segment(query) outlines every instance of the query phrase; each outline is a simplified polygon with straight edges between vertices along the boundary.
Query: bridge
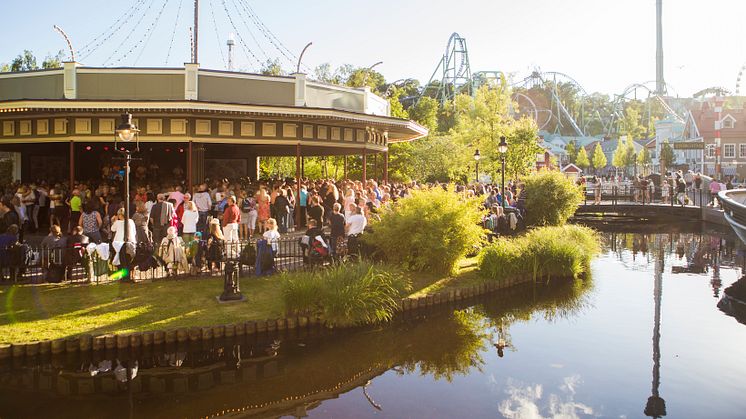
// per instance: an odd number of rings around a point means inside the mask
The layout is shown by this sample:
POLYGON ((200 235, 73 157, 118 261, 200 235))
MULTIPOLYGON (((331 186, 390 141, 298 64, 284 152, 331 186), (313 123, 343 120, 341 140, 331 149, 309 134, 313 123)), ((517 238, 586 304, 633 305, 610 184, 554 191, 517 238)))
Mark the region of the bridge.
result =
POLYGON ((685 206, 677 203, 675 194, 673 199, 662 200, 660 193, 647 194, 637 193, 628 188, 615 188, 607 193, 602 193, 601 201, 595 202, 593 193, 586 193, 584 202, 579 205, 575 213, 575 219, 591 219, 599 217, 610 218, 630 218, 638 220, 646 220, 662 222, 669 221, 706 221, 727 226, 728 225, 723 216, 722 210, 718 207, 709 206, 710 201, 708 192, 702 189, 688 191, 685 206))

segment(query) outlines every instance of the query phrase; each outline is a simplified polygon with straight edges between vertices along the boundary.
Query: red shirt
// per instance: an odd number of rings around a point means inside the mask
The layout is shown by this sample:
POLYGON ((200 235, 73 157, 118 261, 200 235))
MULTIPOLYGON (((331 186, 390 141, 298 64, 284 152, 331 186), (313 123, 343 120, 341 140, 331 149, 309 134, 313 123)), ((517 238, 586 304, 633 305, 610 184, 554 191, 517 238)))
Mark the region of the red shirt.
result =
POLYGON ((227 205, 224 212, 223 217, 223 226, 233 223, 239 223, 241 220, 241 215, 238 206, 234 204, 235 205, 227 205))

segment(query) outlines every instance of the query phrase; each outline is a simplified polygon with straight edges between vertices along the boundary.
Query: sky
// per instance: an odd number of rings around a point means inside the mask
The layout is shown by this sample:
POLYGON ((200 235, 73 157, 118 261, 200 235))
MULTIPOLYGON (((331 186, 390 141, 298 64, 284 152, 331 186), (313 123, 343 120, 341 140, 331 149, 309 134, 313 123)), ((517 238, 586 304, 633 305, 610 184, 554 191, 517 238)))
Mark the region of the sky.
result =
MULTIPOLYGON (((568 74, 588 92, 619 94, 630 84, 655 80, 655 0, 373 0, 295 0, 277 1, 255 0, 200 0, 199 60, 201 68, 226 69, 226 40, 229 33, 235 33, 235 60, 237 69, 256 71, 267 58, 280 58, 283 68, 294 70, 294 59, 308 42, 313 42, 302 61, 308 70, 328 61, 333 67, 347 63, 364 68, 382 60, 377 69, 390 81, 413 77, 426 84, 436 68, 454 31, 466 39, 472 72, 500 70, 520 80, 535 69, 568 74), (247 3, 275 38, 260 31, 247 12, 247 3)), ((181 66, 189 60, 189 28, 193 22, 193 0, 0 0, 5 19, 0 27, 0 63, 9 62, 26 48, 41 57, 67 47, 62 37, 53 30, 54 23, 66 31, 79 55, 78 61, 89 66, 181 66), (93 43, 98 48, 86 55, 84 46, 113 26, 117 30, 93 43), (129 13, 130 17, 115 24, 118 18, 129 13)), ((665 76, 671 95, 685 97, 707 87, 722 86, 734 92, 739 71, 746 61, 746 0, 663 0, 664 58, 665 76)))

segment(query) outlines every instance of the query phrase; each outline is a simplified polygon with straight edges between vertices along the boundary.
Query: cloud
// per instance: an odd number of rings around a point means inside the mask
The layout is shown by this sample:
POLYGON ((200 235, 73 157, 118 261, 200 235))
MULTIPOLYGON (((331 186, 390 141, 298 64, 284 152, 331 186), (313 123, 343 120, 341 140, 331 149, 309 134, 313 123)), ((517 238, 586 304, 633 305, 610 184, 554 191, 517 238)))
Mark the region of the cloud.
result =
POLYGON ((543 388, 541 384, 526 385, 522 383, 518 383, 511 379, 507 379, 505 393, 509 396, 498 404, 498 410, 504 417, 512 419, 542 419, 546 418, 557 419, 571 419, 594 415, 593 407, 574 401, 576 389, 582 382, 579 374, 563 378, 563 384, 559 386, 560 394, 550 393, 545 397, 543 388))

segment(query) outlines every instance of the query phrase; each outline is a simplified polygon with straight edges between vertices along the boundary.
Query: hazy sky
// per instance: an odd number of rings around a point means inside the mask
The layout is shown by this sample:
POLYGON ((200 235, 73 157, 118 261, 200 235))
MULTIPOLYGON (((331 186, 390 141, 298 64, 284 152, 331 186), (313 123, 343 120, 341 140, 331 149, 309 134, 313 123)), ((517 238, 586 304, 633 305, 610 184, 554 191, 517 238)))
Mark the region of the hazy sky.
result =
MULTIPOLYGON (((225 42, 229 32, 236 32, 223 8, 228 8, 238 31, 235 54, 237 67, 249 70, 259 69, 251 54, 263 62, 268 57, 280 57, 285 68, 295 67, 268 41, 246 15, 240 1, 247 1, 267 27, 296 56, 307 42, 314 42, 303 60, 310 69, 324 62, 365 66, 384 61, 377 69, 390 81, 410 76, 427 83, 445 49, 448 38, 454 31, 466 38, 472 71, 501 70, 521 78, 535 68, 572 75, 588 92, 618 93, 631 84, 655 79, 655 0, 387 0, 365 1, 352 0, 280 1, 244 0, 200 0, 200 66, 224 70, 225 42)), ((139 6, 139 10, 91 55, 81 60, 85 65, 164 66, 169 55, 168 66, 179 66, 189 59, 189 29, 193 18, 193 0, 0 0, 5 19, 0 27, 0 62, 8 62, 25 48, 40 56, 66 48, 63 40, 52 28, 53 23, 62 27, 70 36, 77 50, 113 25, 119 16, 139 6), (160 20, 153 25, 162 8, 160 20), (169 50, 174 32, 173 47, 169 50)), ((665 76, 674 94, 686 96, 705 87, 722 86, 734 91, 738 72, 746 59, 744 20, 746 16, 746 0, 664 0, 664 38, 665 76)))

